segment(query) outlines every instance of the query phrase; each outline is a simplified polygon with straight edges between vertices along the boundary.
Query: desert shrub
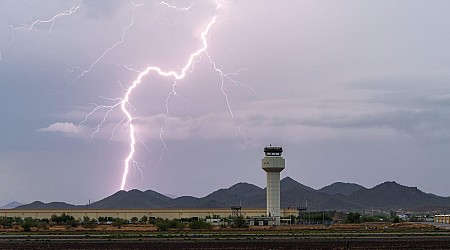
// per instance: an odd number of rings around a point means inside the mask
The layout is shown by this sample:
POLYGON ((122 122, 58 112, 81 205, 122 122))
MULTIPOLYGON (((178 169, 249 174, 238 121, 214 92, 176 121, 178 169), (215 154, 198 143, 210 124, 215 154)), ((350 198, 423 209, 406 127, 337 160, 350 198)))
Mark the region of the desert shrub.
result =
POLYGON ((395 216, 393 220, 393 223, 399 223, 400 221, 400 217, 399 216, 395 216))
POLYGON ((180 230, 184 228, 184 224, 182 224, 179 220, 175 219, 171 220, 165 219, 166 220, 160 219, 158 219, 155 224, 159 231, 166 231, 170 229, 178 229, 180 230))
POLYGON ((85 228, 94 228, 96 224, 96 220, 95 219, 91 219, 87 216, 84 216, 82 222, 81 220, 81 225, 85 228))
POLYGON ((5 228, 11 228, 13 224, 14 220, 14 218, 10 217, 0 217, 0 225, 5 228))
POLYGON ((59 216, 57 215, 52 215, 50 219, 50 221, 51 221, 56 224, 59 225, 63 224, 68 225, 72 225, 74 223, 75 219, 73 216, 67 215, 64 213, 59 216))
POLYGON ((139 221, 140 223, 145 224, 148 222, 148 217, 144 215, 145 216, 141 217, 141 219, 139 221))
POLYGON ((112 222, 112 225, 119 228, 120 229, 125 222, 125 220, 121 218, 114 218, 112 222))
POLYGON ((234 228, 247 228, 248 226, 248 225, 242 216, 240 216, 232 220, 231 227, 234 228))
POLYGON ((29 222, 23 222, 21 225, 21 226, 25 232, 30 232, 31 230, 32 224, 29 222))
POLYGON ((346 223, 360 223, 361 221, 361 217, 360 213, 356 212, 349 212, 347 216, 346 223))
POLYGON ((49 226, 48 222, 44 221, 41 220, 41 221, 37 223, 37 227, 40 229, 44 230, 48 230, 49 228, 49 226))
POLYGON ((165 220, 158 220, 155 225, 156 225, 156 226, 159 232, 160 231, 165 231, 169 230, 170 226, 170 224, 168 220, 167 219, 165 220))
POLYGON ((140 220, 136 217, 133 217, 130 219, 131 223, 135 224, 140 220))

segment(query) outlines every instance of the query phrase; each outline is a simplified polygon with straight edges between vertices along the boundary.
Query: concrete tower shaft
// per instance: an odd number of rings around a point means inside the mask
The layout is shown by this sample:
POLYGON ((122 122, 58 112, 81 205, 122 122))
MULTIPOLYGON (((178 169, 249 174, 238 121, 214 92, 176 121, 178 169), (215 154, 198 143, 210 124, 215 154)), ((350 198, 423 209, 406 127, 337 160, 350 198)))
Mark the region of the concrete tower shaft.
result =
POLYGON ((267 172, 267 210, 267 216, 275 218, 274 224, 279 226, 281 213, 280 212, 280 173, 285 167, 285 159, 281 155, 283 151, 281 147, 273 147, 272 146, 264 148, 265 156, 262 160, 262 169, 267 172))

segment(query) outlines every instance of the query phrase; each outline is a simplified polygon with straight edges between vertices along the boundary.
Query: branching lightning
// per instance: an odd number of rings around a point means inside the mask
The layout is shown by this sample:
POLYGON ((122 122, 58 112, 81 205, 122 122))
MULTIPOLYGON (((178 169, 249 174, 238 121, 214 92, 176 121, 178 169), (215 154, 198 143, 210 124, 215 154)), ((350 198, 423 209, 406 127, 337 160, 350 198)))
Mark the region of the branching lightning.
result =
POLYGON ((39 25, 40 24, 46 24, 50 23, 50 27, 47 33, 51 32, 55 23, 55 20, 61 17, 66 16, 72 15, 74 13, 81 7, 79 6, 75 6, 63 12, 57 14, 51 18, 47 20, 37 20, 31 23, 30 25, 26 26, 21 26, 15 27, 15 26, 11 24, 6 24, 13 30, 25 30, 27 31, 36 30, 42 33, 45 33, 35 27, 39 25))
MULTIPOLYGON (((128 70, 139 74, 127 89, 121 85, 125 92, 122 98, 112 98, 100 97, 100 98, 113 104, 107 105, 102 105, 94 104, 94 109, 86 115, 84 120, 80 122, 80 125, 86 122, 90 116, 99 111, 104 111, 103 119, 97 125, 91 135, 91 139, 99 132, 101 128, 105 123, 108 116, 112 111, 120 107, 120 109, 123 114, 123 118, 113 129, 110 139, 113 138, 115 132, 122 124, 122 128, 126 127, 129 140, 129 151, 124 161, 123 172, 121 181, 120 190, 124 190, 126 185, 128 175, 131 165, 142 173, 141 169, 144 165, 135 160, 134 157, 136 150, 136 142, 140 141, 148 151, 148 148, 138 134, 133 123, 134 118, 131 111, 133 108, 130 102, 131 97, 146 76, 152 73, 158 74, 160 76, 173 79, 172 89, 169 93, 166 99, 166 113, 169 117, 169 101, 170 97, 177 94, 175 89, 178 81, 183 79, 186 75, 194 70, 195 64, 201 60, 202 54, 206 57, 213 68, 217 72, 221 79, 221 90, 224 96, 230 114, 233 119, 234 116, 224 84, 226 79, 233 83, 247 86, 232 78, 239 72, 231 73, 225 73, 215 64, 207 50, 208 46, 207 39, 216 21, 217 16, 213 16, 209 21, 203 30, 200 36, 201 44, 200 48, 192 53, 188 58, 183 67, 178 69, 178 71, 172 70, 167 71, 157 66, 149 66, 142 70, 137 70, 126 65, 122 66, 128 70)), ((81 71, 81 72, 71 84, 91 71, 95 65, 99 63, 109 52, 121 44, 125 42, 125 34, 133 25, 134 19, 133 19, 135 8, 142 5, 133 4, 133 14, 129 25, 124 27, 122 33, 122 39, 104 51, 88 68, 81 71)), ((163 137, 163 128, 161 128, 159 136, 164 148, 160 158, 160 162, 164 154, 168 149, 163 137)), ((162 1, 159 4, 178 10, 187 11, 192 7, 181 8, 174 6, 162 1)), ((218 10, 221 5, 217 5, 218 10)))
MULTIPOLYGON (((61 17, 68 16, 72 15, 73 14, 79 10, 80 6, 75 6, 71 8, 55 15, 49 19, 43 20, 36 20, 25 26, 14 26, 13 24, 7 23, 5 24, 13 31, 23 30, 26 31, 31 31, 35 30, 41 33, 50 33, 53 29, 56 20, 61 17), (36 27, 41 24, 50 24, 49 30, 45 32, 36 28, 36 27)), ((12 46, 14 41, 14 35, 11 35, 10 41, 8 43, 5 48, 8 48, 12 46)), ((2 53, 0 50, 0 62, 2 59, 2 53)))
MULTIPOLYGON (((123 172, 120 186, 120 190, 124 190, 126 185, 128 174, 131 166, 133 166, 142 173, 141 169, 145 166, 134 159, 137 141, 141 142, 147 150, 151 150, 145 144, 137 132, 133 123, 134 119, 132 112, 133 107, 130 102, 131 97, 146 76, 152 73, 154 73, 160 76, 173 79, 172 88, 166 99, 166 115, 169 116, 169 101, 172 96, 177 95, 176 88, 178 81, 184 79, 186 75, 195 70, 195 64, 199 62, 203 56, 208 60, 221 79, 220 89, 224 96, 228 110, 232 119, 234 116, 227 92, 224 85, 226 80, 230 82, 248 87, 232 78, 240 71, 233 73, 226 73, 215 64, 207 50, 208 46, 208 36, 216 22, 217 16, 212 16, 200 35, 201 46, 189 56, 183 67, 176 70, 165 70, 157 66, 149 66, 142 70, 138 70, 126 65, 121 65, 126 69, 138 74, 135 80, 131 83, 129 87, 125 87, 119 82, 124 91, 123 96, 118 98, 100 97, 100 99, 111 104, 103 105, 92 103, 94 107, 78 125, 86 123, 91 116, 98 112, 103 112, 103 117, 97 125, 91 135, 91 141, 105 124, 110 113, 114 110, 119 109, 123 114, 122 119, 114 127, 111 133, 110 140, 114 137, 114 133, 119 127, 126 128, 126 132, 129 139, 129 151, 124 161, 123 172)), ((104 50, 86 68, 78 67, 74 67, 67 72, 73 73, 78 70, 78 73, 68 86, 69 87, 87 74, 113 50, 125 42, 126 32, 134 26, 134 15, 137 7, 143 6, 143 4, 133 4, 133 8, 130 23, 122 28, 122 32, 121 39, 104 50)), ((7 25, 13 32, 21 30, 28 31, 37 31, 41 33, 50 33, 53 29, 56 20, 62 17, 72 15, 80 9, 80 6, 76 6, 55 15, 49 19, 30 21, 29 25, 21 26, 17 26, 7 23, 7 25), (39 25, 48 24, 48 29, 43 29, 39 25)), ((189 11, 193 6, 182 7, 174 6, 162 0, 159 4, 178 11, 189 11)), ((159 161, 168 149, 163 137, 163 128, 161 127, 159 136, 164 148, 159 161)), ((11 38, 7 46, 8 47, 12 46, 15 37, 11 34, 11 38)), ((216 9, 220 9, 222 4, 218 1, 216 9)), ((2 54, 0 50, 0 62, 2 59, 2 54)))
POLYGON ((127 176, 129 172, 130 164, 131 163, 135 164, 134 158, 136 140, 135 135, 135 129, 133 123, 133 117, 127 107, 129 103, 130 97, 133 92, 137 86, 141 83, 143 78, 150 73, 154 72, 161 76, 166 77, 172 77, 176 80, 180 80, 184 78, 189 68, 193 65, 195 58, 206 52, 208 45, 207 41, 207 37, 212 27, 216 21, 216 15, 210 21, 206 27, 201 34, 201 38, 202 44, 201 48, 196 51, 190 55, 187 62, 180 72, 172 71, 165 71, 158 67, 154 66, 150 66, 140 73, 137 78, 127 90, 123 98, 120 103, 121 109, 124 114, 125 114, 129 128, 130 150, 125 160, 124 171, 122 176, 122 180, 120 188, 122 190, 124 190, 126 184, 127 176))
POLYGON ((84 76, 92 70, 109 52, 113 50, 118 46, 125 42, 125 37, 127 30, 131 28, 133 26, 134 22, 134 14, 137 7, 140 7, 144 5, 142 4, 134 4, 133 2, 133 10, 130 22, 127 26, 123 27, 120 41, 117 42, 112 45, 101 53, 99 57, 90 64, 88 68, 84 69, 80 67, 75 67, 69 71, 73 72, 77 69, 81 71, 72 81, 69 85, 69 87, 75 83, 78 80, 84 76))

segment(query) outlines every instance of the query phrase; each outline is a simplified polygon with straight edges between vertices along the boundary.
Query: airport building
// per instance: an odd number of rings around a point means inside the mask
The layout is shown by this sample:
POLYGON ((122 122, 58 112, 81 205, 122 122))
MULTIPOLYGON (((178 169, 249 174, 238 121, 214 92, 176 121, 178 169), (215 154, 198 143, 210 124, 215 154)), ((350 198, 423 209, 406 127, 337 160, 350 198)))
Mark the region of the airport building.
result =
MULTIPOLYGON (((20 218, 30 217, 40 219, 51 218, 52 215, 58 215, 64 214, 72 216, 76 219, 82 219, 85 215, 90 218, 109 217, 115 218, 130 219, 134 217, 141 218, 146 215, 149 218, 177 219, 188 218, 204 218, 208 217, 213 218, 215 217, 226 218, 233 215, 231 208, 194 208, 190 209, 176 208, 144 209, 91 209, 85 208, 87 209, 4 209, 0 210, 0 217, 22 217, 20 218)), ((242 208, 240 214, 244 217, 259 217, 265 214, 265 209, 259 208, 242 208)))

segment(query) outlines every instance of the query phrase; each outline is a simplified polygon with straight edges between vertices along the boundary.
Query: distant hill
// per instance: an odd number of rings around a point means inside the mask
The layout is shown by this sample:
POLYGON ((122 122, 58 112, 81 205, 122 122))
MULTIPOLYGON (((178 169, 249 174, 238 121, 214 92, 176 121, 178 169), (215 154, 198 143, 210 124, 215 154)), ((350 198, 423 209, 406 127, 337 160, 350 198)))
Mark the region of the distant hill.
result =
POLYGON ((354 202, 367 209, 373 208, 386 210, 407 209, 420 209, 426 207, 432 208, 445 207, 450 207, 450 198, 446 197, 442 197, 432 194, 424 193, 416 187, 409 187, 401 185, 392 181, 390 182, 385 182, 370 189, 362 189, 351 194, 349 197, 354 202))
MULTIPOLYGON (((305 185, 301 184, 289 177, 285 177, 287 178, 282 179, 280 184, 281 198, 281 207, 290 207, 294 209, 300 206, 302 207, 306 207, 310 210, 319 210, 323 209, 332 210, 354 209, 357 205, 355 204, 345 196, 339 196, 331 195, 324 193, 318 191, 305 185)), ((265 199, 264 202, 265 205, 265 199)))
POLYGON ((166 207, 167 202, 171 201, 172 199, 168 197, 151 190, 144 191, 146 192, 135 189, 128 191, 119 191, 114 194, 99 201, 93 203, 88 206, 91 208, 147 208, 157 208, 166 207))
POLYGON ((15 208, 19 206, 24 205, 23 203, 20 203, 16 201, 12 201, 14 202, 11 202, 1 207, 0 208, 1 209, 10 209, 15 208))
MULTIPOLYGON (((295 213, 298 206, 303 207, 307 206, 309 210, 346 210, 377 209, 385 210, 408 209, 419 211, 450 211, 450 198, 425 193, 414 187, 407 187, 394 182, 386 182, 369 189, 357 184, 338 182, 317 190, 302 184, 286 176, 280 183, 280 199, 282 209, 292 209, 295 213)), ((228 208, 233 205, 239 205, 245 208, 264 208, 266 204, 266 190, 249 183, 238 183, 228 188, 220 189, 201 198, 186 196, 171 198, 151 190, 143 191, 134 189, 129 191, 119 191, 110 196, 89 205, 89 208, 107 208, 111 209, 128 208, 228 208)), ((37 201, 26 205, 20 206, 15 209, 63 209, 86 208, 86 205, 77 206, 61 202, 44 203, 37 201)))
POLYGON ((77 206, 69 204, 62 202, 56 202, 44 203, 40 201, 36 201, 29 204, 19 206, 14 209, 72 209, 77 207, 77 206))
POLYGON ((324 187, 318 190, 319 191, 328 194, 333 195, 338 194, 342 194, 346 196, 348 196, 355 192, 366 188, 360 185, 352 183, 351 183, 336 182, 332 184, 324 187))
POLYGON ((208 201, 214 201, 218 203, 218 207, 229 207, 233 205, 240 205, 244 207, 265 207, 266 194, 264 190, 252 184, 244 183, 239 183, 234 185, 227 189, 220 189, 206 196, 201 199, 208 201))

